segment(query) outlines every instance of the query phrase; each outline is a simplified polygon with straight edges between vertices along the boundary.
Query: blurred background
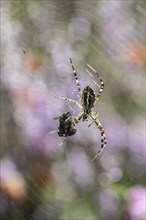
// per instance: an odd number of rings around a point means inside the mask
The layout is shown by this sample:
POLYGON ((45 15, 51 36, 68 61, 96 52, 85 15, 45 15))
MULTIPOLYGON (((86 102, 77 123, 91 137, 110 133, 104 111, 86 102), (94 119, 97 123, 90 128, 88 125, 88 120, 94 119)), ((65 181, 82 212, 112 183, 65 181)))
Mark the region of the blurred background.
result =
MULTIPOLYGON (((1 203, 0 209, 1 219, 6 220, 84 220, 144 220, 146 215, 145 204, 146 200, 145 176, 146 172, 145 167, 145 105, 145 67, 146 63, 145 56, 146 40, 145 25, 146 9, 144 0, 113 0, 107 1, 101 0, 1 0, 1 101, 1 138, 0 165, 1 169, 0 176, 0 195, 1 203), (62 140, 55 131, 58 130, 59 121, 53 119, 68 111, 72 112, 74 118, 80 111, 76 106, 63 100, 56 99, 55 96, 64 96, 80 101, 69 59, 72 58, 82 89, 89 84, 98 95, 99 89, 93 81, 91 76, 85 71, 88 63, 99 72, 105 84, 104 91, 93 109, 99 113, 98 118, 104 126, 107 140, 107 145, 103 152, 92 163, 91 160, 100 148, 100 132, 94 123, 89 127, 91 121, 85 122, 80 121, 76 127, 77 133, 69 138, 57 149, 62 140)), ((94 73, 94 80, 99 83, 97 76, 94 73)))

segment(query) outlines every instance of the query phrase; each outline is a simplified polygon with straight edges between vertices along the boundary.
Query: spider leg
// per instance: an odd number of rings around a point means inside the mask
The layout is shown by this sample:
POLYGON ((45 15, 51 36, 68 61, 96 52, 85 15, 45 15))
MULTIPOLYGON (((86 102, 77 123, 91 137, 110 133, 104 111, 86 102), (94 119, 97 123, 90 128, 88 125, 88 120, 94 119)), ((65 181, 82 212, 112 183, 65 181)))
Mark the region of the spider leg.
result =
POLYGON ((98 112, 94 112, 96 113, 91 113, 95 115, 95 119, 93 120, 92 121, 88 126, 89 128, 94 122, 95 124, 96 119, 98 118, 99 114, 98 112))
POLYGON ((100 149, 91 161, 94 161, 101 152, 102 154, 102 152, 106 145, 106 139, 104 129, 102 125, 99 120, 95 118, 91 113, 90 116, 95 122, 99 129, 101 133, 101 148, 100 149))
POLYGON ((85 112, 82 112, 80 113, 73 119, 75 124, 77 124, 82 117, 84 113, 85 112))
POLYGON ((74 68, 71 57, 70 60, 70 62, 72 66, 73 73, 75 78, 76 83, 79 94, 81 100, 82 95, 80 85, 77 74, 74 68))
POLYGON ((60 96, 56 96, 54 97, 60 99, 65 100, 74 104, 80 108, 82 109, 81 103, 80 105, 77 101, 76 101, 72 99, 65 97, 60 96))
MULTIPOLYGON (((104 87, 104 83, 99 74, 95 69, 88 64, 87 65, 92 71, 96 73, 100 81, 100 88, 99 93, 96 97, 95 103, 94 104, 97 102, 103 91, 104 87)), ((94 83, 98 85, 96 86, 99 86, 96 82, 94 83)))
MULTIPOLYGON (((95 80, 95 78, 91 72, 87 69, 84 70, 91 76, 93 82, 96 86, 100 88, 100 86, 95 80)), ((88 65, 88 64, 87 63, 87 65, 88 65)))

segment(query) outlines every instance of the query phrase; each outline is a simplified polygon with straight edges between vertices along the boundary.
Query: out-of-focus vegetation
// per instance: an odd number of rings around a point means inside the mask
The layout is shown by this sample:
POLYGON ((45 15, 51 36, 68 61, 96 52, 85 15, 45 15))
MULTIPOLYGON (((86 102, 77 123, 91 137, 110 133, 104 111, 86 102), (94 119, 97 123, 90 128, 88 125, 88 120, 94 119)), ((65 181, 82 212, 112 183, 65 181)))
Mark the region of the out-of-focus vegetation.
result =
MULTIPOLYGON (((145 207, 146 201, 145 174, 145 117, 145 50, 146 46, 145 21, 146 9, 144 0, 112 0, 106 1, 86 0, 1 0, 1 7, 1 129, 1 151, 0 194, 1 204, 0 209, 1 219, 6 220, 61 220, 108 220, 144 220, 146 213, 145 207), (93 110, 100 112, 98 117, 105 129, 107 140, 107 146, 101 155, 93 162, 90 162, 100 147, 100 132, 94 123, 89 127, 90 121, 86 122, 80 121, 76 127, 78 132, 66 140, 58 150, 57 147, 62 140, 57 133, 49 133, 58 129, 58 121, 53 119, 67 111, 71 111, 74 117, 79 113, 79 109, 73 105, 53 97, 58 96, 65 96, 79 101, 78 93, 69 60, 71 56, 73 63, 78 75, 82 90, 87 85, 93 87, 98 94, 99 90, 85 70, 87 63, 98 70, 105 84, 104 92, 93 110)), ((94 75, 96 82, 98 78, 94 75)))

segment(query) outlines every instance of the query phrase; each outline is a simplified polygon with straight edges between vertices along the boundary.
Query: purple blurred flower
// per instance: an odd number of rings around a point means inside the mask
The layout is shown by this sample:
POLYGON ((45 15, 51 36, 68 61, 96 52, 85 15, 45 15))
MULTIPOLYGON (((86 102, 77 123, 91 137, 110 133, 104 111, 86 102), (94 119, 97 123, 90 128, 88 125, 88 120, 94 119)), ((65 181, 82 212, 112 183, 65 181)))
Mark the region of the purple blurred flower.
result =
POLYGON ((93 187, 94 183, 94 178, 95 174, 90 162, 88 159, 87 155, 84 153, 82 149, 74 145, 72 150, 69 154, 68 152, 68 170, 74 178, 76 182, 79 186, 81 186, 87 190, 88 188, 93 187))
POLYGON ((137 186, 139 185, 133 187, 129 190, 127 199, 128 201, 128 209, 129 215, 132 220, 145 220, 146 218, 146 188, 141 186, 137 186))

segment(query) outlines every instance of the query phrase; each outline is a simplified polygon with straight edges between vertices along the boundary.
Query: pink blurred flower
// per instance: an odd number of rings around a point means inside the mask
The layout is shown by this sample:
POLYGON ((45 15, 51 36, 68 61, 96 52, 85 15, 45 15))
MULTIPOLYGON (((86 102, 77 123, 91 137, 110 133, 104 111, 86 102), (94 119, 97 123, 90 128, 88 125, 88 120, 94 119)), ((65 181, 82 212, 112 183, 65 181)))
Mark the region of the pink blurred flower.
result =
POLYGON ((138 185, 133 187, 129 190, 128 195, 128 199, 127 197, 128 203, 128 212, 131 219, 136 220, 145 220, 146 218, 146 188, 142 186, 138 186, 138 185))
POLYGON ((0 177, 0 190, 6 195, 10 198, 14 200, 15 201, 21 200, 26 196, 27 190, 27 186, 24 178, 20 172, 16 169, 15 164, 13 164, 10 160, 6 158, 7 159, 3 159, 0 164, 1 168, 0 177))

